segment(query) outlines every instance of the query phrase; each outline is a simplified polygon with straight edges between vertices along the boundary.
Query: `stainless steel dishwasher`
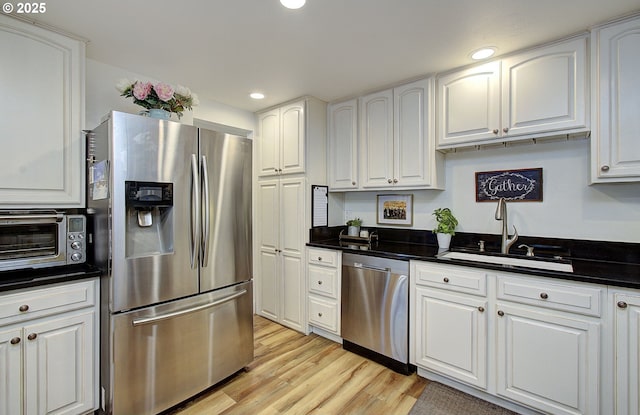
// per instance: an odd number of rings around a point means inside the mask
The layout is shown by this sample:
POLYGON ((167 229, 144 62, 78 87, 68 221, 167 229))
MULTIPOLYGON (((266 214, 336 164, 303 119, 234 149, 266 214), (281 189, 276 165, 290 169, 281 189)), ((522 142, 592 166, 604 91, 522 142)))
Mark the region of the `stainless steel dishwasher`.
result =
POLYGON ((404 374, 412 373, 412 368, 409 364, 408 327, 408 310, 409 262, 378 257, 344 253, 342 261, 342 292, 341 333, 344 349, 360 354, 404 374))

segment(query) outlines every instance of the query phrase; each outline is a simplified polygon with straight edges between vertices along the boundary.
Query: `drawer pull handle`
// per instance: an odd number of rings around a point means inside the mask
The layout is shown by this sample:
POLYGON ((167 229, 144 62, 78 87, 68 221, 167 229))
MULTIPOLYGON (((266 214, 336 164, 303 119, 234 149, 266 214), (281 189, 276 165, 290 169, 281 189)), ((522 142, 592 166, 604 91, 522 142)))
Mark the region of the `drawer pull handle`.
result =
POLYGON ((29 306, 27 305, 22 305, 19 307, 19 311, 21 312, 25 312, 29 310, 29 306))
POLYGON ((320 279, 318 282, 318 285, 322 285, 322 281, 320 279))
POLYGON ((448 277, 444 277, 443 281, 446 283, 450 282, 449 281, 449 278, 448 277))
POLYGON ((501 310, 500 309, 497 313, 498 315, 502 317, 503 315, 504 317, 504 312, 501 310))
POLYGON ((32 341, 36 339, 37 338, 37 334, 36 333, 32 333, 27 336, 28 340, 32 341))
POLYGON ((21 340, 20 337, 15 337, 11 339, 10 342, 12 345, 16 345, 16 344, 20 343, 21 340))
POLYGON ((546 299, 544 300, 548 299, 548 294, 544 292, 543 291, 540 295, 541 300, 542 299, 546 299))
POLYGON ((478 309, 478 311, 482 313, 483 312, 485 311, 485 308, 481 306, 479 306, 478 309))
POLYGON ((628 304, 627 303, 623 301, 619 301, 618 303, 617 301, 617 306, 622 309, 623 309, 627 308, 628 304))

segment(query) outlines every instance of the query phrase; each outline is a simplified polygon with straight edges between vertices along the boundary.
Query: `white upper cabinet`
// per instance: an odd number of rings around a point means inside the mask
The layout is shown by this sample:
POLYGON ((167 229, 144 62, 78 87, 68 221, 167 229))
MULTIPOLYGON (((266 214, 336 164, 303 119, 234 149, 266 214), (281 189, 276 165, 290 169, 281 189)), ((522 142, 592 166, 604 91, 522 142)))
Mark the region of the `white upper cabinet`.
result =
POLYGON ((500 124, 500 62, 493 62, 443 76, 437 79, 438 96, 438 147, 473 141, 480 141, 495 138, 500 131, 496 131, 500 124))
POLYGON ((589 127, 587 84, 587 70, 586 37, 582 36, 565 41, 518 54, 503 59, 445 75, 438 79, 438 148, 445 149, 463 146, 488 144, 563 134, 586 133, 589 127))
POLYGON ((360 154, 362 177, 362 187, 386 187, 393 184, 393 162, 394 158, 393 151, 394 147, 393 138, 393 90, 386 90, 365 96, 360 98, 360 154))
POLYGON ((592 68, 592 109, 593 129, 591 143, 591 182, 617 182, 640 181, 640 141, 638 137, 640 130, 640 59, 640 16, 635 18, 593 29, 591 50, 592 68))
POLYGON ((305 169, 305 101, 301 100, 263 113, 258 114, 259 132, 259 160, 259 176, 273 176, 285 174, 304 173, 305 169))
POLYGON ((329 187, 333 190, 346 190, 358 188, 358 144, 357 123, 358 117, 357 108, 357 99, 352 99, 347 101, 329 105, 327 113, 328 115, 328 179, 329 187))
POLYGON ((7 115, 0 124, 0 138, 2 145, 0 156, 0 198, 3 207, 27 208, 31 207, 74 208, 84 207, 85 171, 84 157, 84 78, 85 46, 83 42, 61 35, 15 19, 0 15, 0 55, 11 58, 3 59, 0 80, 0 88, 4 98, 0 103, 0 112, 7 115))
POLYGON ((370 94, 360 98, 359 107, 359 153, 360 183, 357 187, 361 190, 370 190, 394 188, 442 188, 443 184, 440 172, 442 165, 442 155, 436 152, 433 137, 433 122, 431 114, 433 109, 433 79, 425 79, 391 89, 370 94))
POLYGON ((436 152, 435 147, 434 99, 433 92, 434 78, 429 78, 394 88, 394 173, 393 177, 394 185, 416 187, 443 188, 443 158, 441 153, 436 152))

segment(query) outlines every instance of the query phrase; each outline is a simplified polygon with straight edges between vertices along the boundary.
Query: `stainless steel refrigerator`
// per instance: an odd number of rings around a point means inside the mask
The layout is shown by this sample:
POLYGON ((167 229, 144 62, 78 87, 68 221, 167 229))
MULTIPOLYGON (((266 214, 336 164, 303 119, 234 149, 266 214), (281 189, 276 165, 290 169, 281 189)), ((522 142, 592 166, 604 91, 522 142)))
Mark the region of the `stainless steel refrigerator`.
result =
POLYGON ((95 263, 103 270, 101 324, 101 413, 120 415, 156 414, 185 400, 243 368, 253 359, 251 227, 251 140, 245 138, 131 114, 112 112, 106 121, 87 134, 88 171, 87 208, 91 228, 90 243, 95 263))

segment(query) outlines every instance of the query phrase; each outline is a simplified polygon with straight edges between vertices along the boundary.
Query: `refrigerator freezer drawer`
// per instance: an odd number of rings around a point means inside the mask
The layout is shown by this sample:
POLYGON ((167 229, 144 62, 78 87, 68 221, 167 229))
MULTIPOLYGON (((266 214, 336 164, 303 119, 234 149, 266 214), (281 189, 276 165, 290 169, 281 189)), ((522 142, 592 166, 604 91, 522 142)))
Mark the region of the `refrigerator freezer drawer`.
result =
POLYGON ((252 281, 245 283, 161 305, 112 316, 113 337, 112 366, 112 413, 116 415, 133 414, 156 414, 185 400, 241 369, 253 360, 252 281))

